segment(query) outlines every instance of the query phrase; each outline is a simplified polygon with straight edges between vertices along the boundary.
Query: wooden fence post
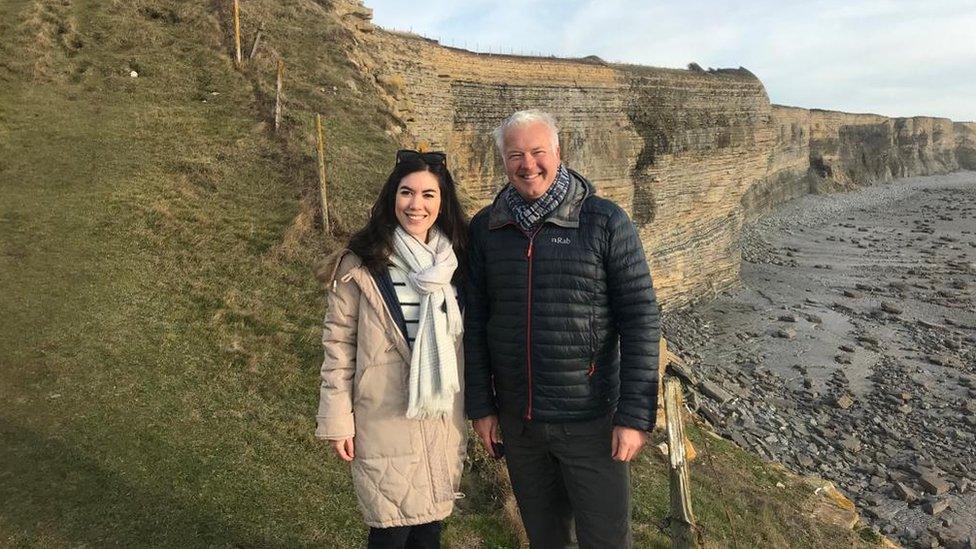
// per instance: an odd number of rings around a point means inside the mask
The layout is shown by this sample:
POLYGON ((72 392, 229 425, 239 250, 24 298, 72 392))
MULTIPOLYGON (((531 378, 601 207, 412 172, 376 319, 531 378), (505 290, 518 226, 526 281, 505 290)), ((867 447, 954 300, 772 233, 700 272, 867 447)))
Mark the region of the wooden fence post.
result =
POLYGON ((234 28, 235 50, 235 64, 237 68, 241 68, 243 64, 241 45, 240 20, 240 13, 239 0, 233 0, 233 20, 234 28))
MULTIPOLYGON (((669 349, 666 339, 661 337, 659 347, 658 395, 655 423, 655 430, 666 429, 667 423, 666 416, 665 379, 669 366, 673 365, 684 367, 684 363, 676 354, 669 349)), ((689 462, 693 461, 697 456, 697 451, 691 441, 685 438, 685 460, 689 462)), ((666 453, 666 444, 659 447, 666 453)))
POLYGON ((317 113, 316 118, 317 151, 318 153, 318 169, 320 188, 321 205, 323 230, 326 234, 331 234, 331 227, 328 204, 327 194, 325 160, 324 149, 324 142, 321 115, 317 113))
POLYGON ((670 375, 665 381, 665 404, 669 455, 670 517, 672 547, 676 549, 689 549, 698 547, 694 515, 692 509, 689 466, 685 451, 685 437, 681 410, 682 406, 682 390, 680 381, 670 375))
POLYGON ((249 60, 253 60, 255 58, 257 50, 258 49, 261 37, 262 37, 263 29, 259 28, 255 36, 251 46, 250 51, 248 58, 249 60))
POLYGON ((279 129, 281 124, 282 110, 282 96, 283 82, 284 64, 283 60, 279 58, 277 62, 276 93, 275 98, 274 121, 274 129, 276 133, 279 129))
POLYGON ((658 385, 658 401, 655 420, 655 429, 660 429, 665 427, 666 423, 665 402, 664 395, 664 381, 668 365, 670 364, 670 359, 667 340, 661 336, 659 346, 658 385))

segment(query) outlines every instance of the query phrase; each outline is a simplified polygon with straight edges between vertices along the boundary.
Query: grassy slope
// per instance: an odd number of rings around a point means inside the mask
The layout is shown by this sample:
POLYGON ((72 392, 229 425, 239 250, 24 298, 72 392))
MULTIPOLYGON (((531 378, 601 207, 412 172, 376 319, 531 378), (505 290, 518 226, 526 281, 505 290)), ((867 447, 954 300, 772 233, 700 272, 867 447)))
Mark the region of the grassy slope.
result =
MULTIPOLYGON (((223 3, 72 0, 5 0, 0 9, 0 280, 0 545, 297 546, 351 547, 361 545, 363 532, 346 468, 336 463, 312 437, 323 295, 311 274, 315 262, 337 244, 316 236, 314 159, 310 156, 310 112, 326 113, 334 215, 345 230, 360 224, 397 146, 382 132, 387 120, 368 87, 339 51, 349 40, 316 3, 303 0, 245 2, 245 33, 259 20, 265 27, 267 50, 243 73, 234 70, 228 55, 227 16, 223 3), (285 130, 276 138, 267 128, 275 50, 288 61, 285 130)), ((722 504, 743 519, 771 504, 765 469, 729 448, 715 453, 729 470, 701 470, 700 515, 716 544, 730 539, 722 504), (743 478, 730 493, 725 478, 743 478)), ((457 546, 507 547, 515 543, 497 508, 498 490, 478 475, 468 475, 469 501, 450 523, 448 537, 457 546)), ((662 519, 668 495, 662 465, 646 456, 637 468, 637 515, 642 543, 661 546, 665 539, 651 527, 662 519)), ((777 511, 766 540, 796 539, 796 545, 828 546, 845 538, 841 532, 787 526, 802 518, 777 511)), ((745 525, 737 538, 742 542, 758 527, 745 525)))

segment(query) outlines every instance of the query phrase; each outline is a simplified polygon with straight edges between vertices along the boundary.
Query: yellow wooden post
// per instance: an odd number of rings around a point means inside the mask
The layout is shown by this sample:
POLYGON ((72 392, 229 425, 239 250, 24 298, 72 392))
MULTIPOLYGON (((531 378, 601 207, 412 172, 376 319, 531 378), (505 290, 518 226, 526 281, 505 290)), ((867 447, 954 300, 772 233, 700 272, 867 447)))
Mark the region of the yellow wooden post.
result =
POLYGON ((233 0, 233 20, 234 28, 235 50, 235 64, 238 68, 242 67, 243 63, 241 45, 240 20, 240 13, 239 0, 233 0))
POLYGON ((274 121, 274 129, 276 133, 279 129, 281 124, 282 112, 282 101, 284 64, 283 60, 279 58, 277 62, 276 93, 275 98, 274 121))
POLYGON ((664 428, 665 423, 664 380, 668 364, 670 364, 667 340, 661 336, 659 347, 658 388, 658 398, 655 422, 655 428, 658 429, 664 428))
POLYGON ((665 401, 669 458, 670 516, 670 523, 672 542, 672 547, 676 549, 689 549, 698 547, 695 523, 691 500, 689 464, 685 452, 685 436, 681 411, 682 405, 682 394, 681 383, 670 375, 665 382, 665 401))
POLYGON ((320 188, 321 205, 323 229, 326 235, 331 233, 331 228, 328 204, 327 196, 326 175, 324 148, 324 140, 321 115, 316 113, 316 130, 317 140, 318 168, 320 188))
MULTIPOLYGON (((659 351, 658 394, 658 398, 655 422, 655 430, 666 429, 665 392, 665 385, 664 380, 667 373, 667 369, 669 365, 674 364, 680 366, 684 366, 684 362, 674 353, 669 349, 666 339, 662 337, 660 340, 659 351)), ((690 462, 694 460, 697 456, 697 451, 691 441, 685 438, 685 459, 690 462)))
POLYGON ((261 36, 262 38, 263 29, 259 28, 252 42, 248 59, 252 61, 255 57, 260 43, 261 36))

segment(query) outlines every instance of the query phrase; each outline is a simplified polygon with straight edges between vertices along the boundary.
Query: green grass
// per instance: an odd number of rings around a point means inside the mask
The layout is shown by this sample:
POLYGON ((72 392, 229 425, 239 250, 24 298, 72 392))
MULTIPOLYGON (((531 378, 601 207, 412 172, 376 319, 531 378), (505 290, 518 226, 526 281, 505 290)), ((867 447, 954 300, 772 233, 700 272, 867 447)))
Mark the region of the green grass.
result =
MULTIPOLYGON (((759 458, 743 451, 730 442, 708 434, 696 425, 688 424, 688 435, 700 455, 691 463, 692 501, 693 509, 707 547, 758 547, 873 547, 877 545, 865 543, 849 530, 825 523, 812 517, 821 500, 810 483, 789 474, 782 468, 762 462, 759 458)), ((644 526, 638 537, 640 547, 670 547, 670 542, 657 527, 668 514, 668 471, 666 462, 655 447, 640 456, 635 469, 635 520, 644 526)))
MULTIPOLYGON (((312 274, 316 263, 362 222, 398 146, 384 132, 392 121, 364 78, 347 59, 352 40, 314 1, 247 0, 243 9, 245 37, 260 23, 265 29, 265 50, 242 72, 232 67, 226 2, 6 0, 0 8, 0 316, 0 546, 361 547, 365 534, 346 469, 313 436, 324 295, 312 274), (320 236, 311 125, 313 112, 326 115, 331 211, 340 230, 337 239, 320 236), (275 52, 287 60, 285 125, 277 135, 270 131, 275 52)), ((728 540, 723 504, 747 525, 757 511, 774 520, 764 538, 739 530, 740 543, 805 536, 811 548, 829 539, 810 527, 799 533, 787 528, 793 509, 768 502, 770 474, 756 461, 717 443, 722 468, 693 474, 702 499, 698 509, 709 538, 728 540)), ((447 524, 445 538, 452 547, 514 547, 517 538, 500 508, 507 492, 495 480, 493 466, 476 453, 464 482, 468 497, 447 524)), ((666 538, 653 529, 666 513, 667 478, 660 463, 646 456, 636 468, 636 517, 642 543, 662 547, 666 538)))
MULTIPOLYGON (((285 136, 273 137, 262 123, 262 103, 255 92, 262 75, 235 71, 210 34, 219 29, 220 13, 188 4, 177 5, 180 35, 141 12, 155 3, 6 5, 5 21, 34 58, 25 58, 2 83, 3 252, 0 267, 6 288, 0 300, 0 395, 5 405, 0 413, 0 545, 345 546, 361 540, 363 532, 347 472, 312 437, 323 296, 312 274, 313 265, 336 243, 318 237, 314 221, 292 223, 310 210, 306 196, 315 196, 314 162, 294 136, 306 130, 304 103, 293 101, 285 136), (40 47, 46 31, 57 35, 72 28, 86 45, 75 52, 40 47)), ((354 224, 386 167, 365 164, 394 147, 378 130, 355 133, 366 154, 347 168, 360 171, 360 180, 333 170, 337 206, 354 224)), ((356 116, 330 118, 333 139, 361 123, 356 116)))

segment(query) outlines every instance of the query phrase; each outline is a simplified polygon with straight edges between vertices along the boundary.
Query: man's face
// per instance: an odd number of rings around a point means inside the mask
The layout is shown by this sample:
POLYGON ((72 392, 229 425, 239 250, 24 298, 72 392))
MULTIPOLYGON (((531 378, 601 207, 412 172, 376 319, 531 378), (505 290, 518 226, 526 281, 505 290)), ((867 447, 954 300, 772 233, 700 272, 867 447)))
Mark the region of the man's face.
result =
POLYGON ((509 180, 522 197, 530 202, 535 201, 547 191, 555 179, 560 162, 560 148, 553 144, 549 129, 542 121, 510 128, 504 133, 503 146, 503 154, 505 170, 509 180))

